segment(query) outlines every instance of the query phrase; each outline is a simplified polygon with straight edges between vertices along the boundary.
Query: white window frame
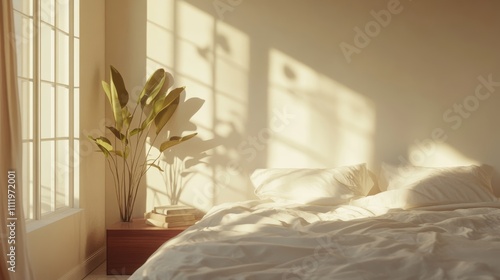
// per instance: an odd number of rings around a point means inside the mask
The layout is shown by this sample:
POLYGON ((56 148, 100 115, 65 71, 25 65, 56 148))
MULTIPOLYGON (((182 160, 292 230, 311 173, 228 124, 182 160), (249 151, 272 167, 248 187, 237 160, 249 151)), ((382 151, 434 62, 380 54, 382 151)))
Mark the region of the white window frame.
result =
POLYGON ((79 0, 14 0, 14 18, 16 22, 16 37, 18 63, 18 75, 23 137, 23 200, 25 216, 28 222, 28 231, 32 221, 52 221, 59 216, 65 216, 74 212, 79 205, 74 195, 79 191, 79 81, 78 73, 79 61, 79 0), (42 80, 42 28, 44 24, 51 32, 52 72, 53 80, 42 80), (45 134, 42 122, 42 113, 47 114, 50 110, 42 108, 43 97, 47 96, 47 92, 42 93, 42 83, 51 87, 49 102, 54 110, 52 121, 48 126, 52 137, 41 137, 45 134), (50 163, 50 175, 42 174, 42 169, 48 166, 47 157, 42 163, 42 142, 51 143, 54 148, 48 153, 55 161, 50 163), (66 62, 64 66, 68 73, 64 73, 57 68, 61 66, 59 46, 67 50, 66 62), (67 22, 60 21, 59 12, 63 8, 67 9, 67 22), (62 117, 58 115, 63 111, 58 109, 59 101, 64 102, 59 109, 63 108, 66 103, 68 113, 62 117), (42 177, 50 179, 49 187, 42 187, 42 177), (67 44, 60 45, 59 37, 67 39, 67 44), (59 135, 58 128, 63 128, 64 135, 59 135), (67 79, 59 78, 67 74, 67 79), (66 149, 61 150, 63 144, 66 149))

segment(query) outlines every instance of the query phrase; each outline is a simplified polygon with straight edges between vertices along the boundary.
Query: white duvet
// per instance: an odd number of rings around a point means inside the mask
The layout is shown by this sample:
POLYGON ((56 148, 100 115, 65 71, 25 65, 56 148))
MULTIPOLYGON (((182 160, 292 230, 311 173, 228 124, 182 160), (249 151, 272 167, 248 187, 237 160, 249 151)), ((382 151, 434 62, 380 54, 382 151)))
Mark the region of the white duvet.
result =
POLYGON ((248 201, 239 203, 225 204, 213 209, 199 222, 177 237, 164 244, 129 279, 274 279, 500 279, 500 206, 498 202, 441 206, 409 210, 389 210, 381 208, 346 205, 332 207, 277 204, 269 201, 248 201))

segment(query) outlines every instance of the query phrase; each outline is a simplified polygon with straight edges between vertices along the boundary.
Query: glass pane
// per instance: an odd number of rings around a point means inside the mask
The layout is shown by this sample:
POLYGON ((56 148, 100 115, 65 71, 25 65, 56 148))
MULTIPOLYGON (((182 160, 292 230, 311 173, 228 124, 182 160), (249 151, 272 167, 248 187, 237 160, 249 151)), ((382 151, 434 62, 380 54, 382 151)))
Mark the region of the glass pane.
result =
POLYGON ((22 180, 23 186, 23 208, 25 216, 25 219, 33 219, 33 159, 33 148, 32 142, 23 143, 23 182, 22 180))
POLYGON ((55 134, 54 128, 55 124, 54 103, 55 103, 54 92, 54 88, 52 84, 43 82, 41 84, 40 109, 40 134, 42 139, 50 138, 54 138, 55 134))
POLYGON ((74 105, 73 110, 74 124, 73 122, 74 127, 73 129, 75 138, 79 138, 80 136, 80 117, 79 119, 80 113, 80 109, 79 105, 80 97, 79 88, 74 88, 74 105))
POLYGON ((78 38, 75 38, 74 41, 74 49, 73 47, 74 55, 74 85, 75 87, 79 87, 80 75, 80 47, 79 43, 80 43, 78 38))
POLYGON ((56 164, 57 168, 56 171, 57 175, 56 186, 56 209, 67 206, 69 206, 69 181, 70 173, 72 162, 70 162, 69 157, 70 153, 69 148, 69 140, 61 140, 56 142, 57 152, 57 160, 56 164))
POLYGON ((74 9, 74 13, 73 17, 74 21, 74 36, 79 37, 80 35, 79 31, 80 27, 80 14, 79 16, 80 9, 80 1, 78 0, 74 0, 74 4, 73 5, 74 9))
POLYGON ((41 8, 40 14, 41 20, 52 25, 55 25, 55 1, 53 0, 41 0, 40 5, 40 10, 41 8))
POLYGON ((26 78, 27 77, 33 79, 34 73, 33 75, 34 56, 33 58, 34 48, 34 24, 32 19, 31 18, 29 19, 25 19, 25 26, 27 26, 27 31, 26 38, 23 38, 23 47, 29 49, 25 52, 27 52, 26 58, 28 66, 22 66, 27 68, 26 78))
POLYGON ((17 13, 14 13, 14 28, 16 36, 15 40, 16 40, 17 69, 18 75, 19 76, 23 77, 23 70, 25 70, 23 66, 24 62, 27 59, 22 55, 26 55, 27 54, 23 51, 23 47, 22 43, 23 39, 23 35, 22 33, 24 29, 23 22, 23 18, 24 18, 21 14, 17 13))
POLYGON ((26 78, 32 78, 33 52, 33 36, 32 21, 31 19, 16 12, 14 15, 15 32, 16 34, 15 38, 16 42, 18 76, 26 78))
POLYGON ((70 118, 69 101, 69 90, 67 87, 59 86, 57 87, 56 110, 56 137, 69 137, 69 122, 70 118))
MULTIPOLYGON (((23 18, 23 15, 17 12, 15 12, 13 13, 14 19, 14 31, 16 35, 21 35, 23 30, 22 22, 23 18)), ((16 41, 18 41, 18 39, 16 36, 16 41)))
POLYGON ((32 8, 32 0, 14 0, 13 2, 12 0, 14 10, 16 10, 30 16, 32 16, 33 13, 32 8))
POLYGON ((55 36, 53 28, 52 28, 46 24, 42 23, 41 26, 41 48, 40 53, 41 59, 40 63, 41 75, 42 80, 54 82, 55 61, 55 43, 54 36, 55 36))
POLYGON ((76 199, 78 198, 80 177, 79 166, 80 168, 80 141, 78 140, 74 140, 73 162, 73 192, 76 197, 74 197, 76 204, 76 199))
POLYGON ((22 140, 33 139, 33 105, 32 82, 27 80, 19 79, 19 92, 21 112, 22 132, 22 140))
POLYGON ((69 36, 60 31, 57 32, 58 37, 57 39, 58 43, 57 54, 57 82, 65 85, 69 85, 69 36))
POLYGON ((67 33, 69 33, 69 13, 70 9, 69 0, 57 0, 57 27, 67 33))
POLYGON ((23 11, 23 7, 27 1, 26 0, 22 1, 23 0, 17 0, 19 1, 14 1, 12 2, 13 8, 16 11, 23 11))
POLYGON ((44 214, 51 212, 54 208, 55 178, 55 170, 54 166, 55 160, 55 154, 54 141, 41 141, 40 166, 40 179, 41 187, 40 185, 41 205, 41 213, 44 214))

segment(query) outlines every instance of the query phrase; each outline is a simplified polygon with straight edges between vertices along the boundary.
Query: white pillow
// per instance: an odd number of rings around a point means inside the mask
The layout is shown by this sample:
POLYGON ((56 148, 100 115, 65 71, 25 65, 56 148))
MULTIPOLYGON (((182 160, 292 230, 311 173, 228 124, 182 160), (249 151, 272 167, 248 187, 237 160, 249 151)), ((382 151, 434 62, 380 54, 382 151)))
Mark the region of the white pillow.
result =
POLYGON ((398 167, 385 164, 381 168, 380 183, 380 188, 385 191, 365 199, 361 199, 355 202, 356 205, 363 206, 381 206, 391 208, 396 208, 409 209, 417 207, 463 203, 488 202, 497 200, 493 193, 491 183, 492 169, 485 166, 481 166, 435 167, 403 166, 398 167))
POLYGON ((255 194, 261 199, 270 199, 277 202, 287 202, 318 205, 334 205, 347 202, 352 198, 367 195, 374 183, 365 164, 357 164, 359 165, 346 166, 330 169, 309 169, 285 168, 257 169, 251 176, 251 180, 255 188, 255 194))

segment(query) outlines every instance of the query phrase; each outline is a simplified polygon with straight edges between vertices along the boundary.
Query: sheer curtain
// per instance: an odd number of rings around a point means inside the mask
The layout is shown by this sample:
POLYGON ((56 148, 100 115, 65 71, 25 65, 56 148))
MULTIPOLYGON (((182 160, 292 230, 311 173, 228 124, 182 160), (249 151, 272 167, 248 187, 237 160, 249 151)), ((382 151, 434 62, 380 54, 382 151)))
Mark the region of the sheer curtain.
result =
POLYGON ((16 63, 16 55, 12 4, 11 0, 0 0, 0 7, 0 158, 0 237, 1 241, 0 250, 0 279, 11 280, 26 280, 33 279, 27 252, 25 228, 22 204, 22 166, 21 162, 22 156, 21 127, 18 97, 16 63))

